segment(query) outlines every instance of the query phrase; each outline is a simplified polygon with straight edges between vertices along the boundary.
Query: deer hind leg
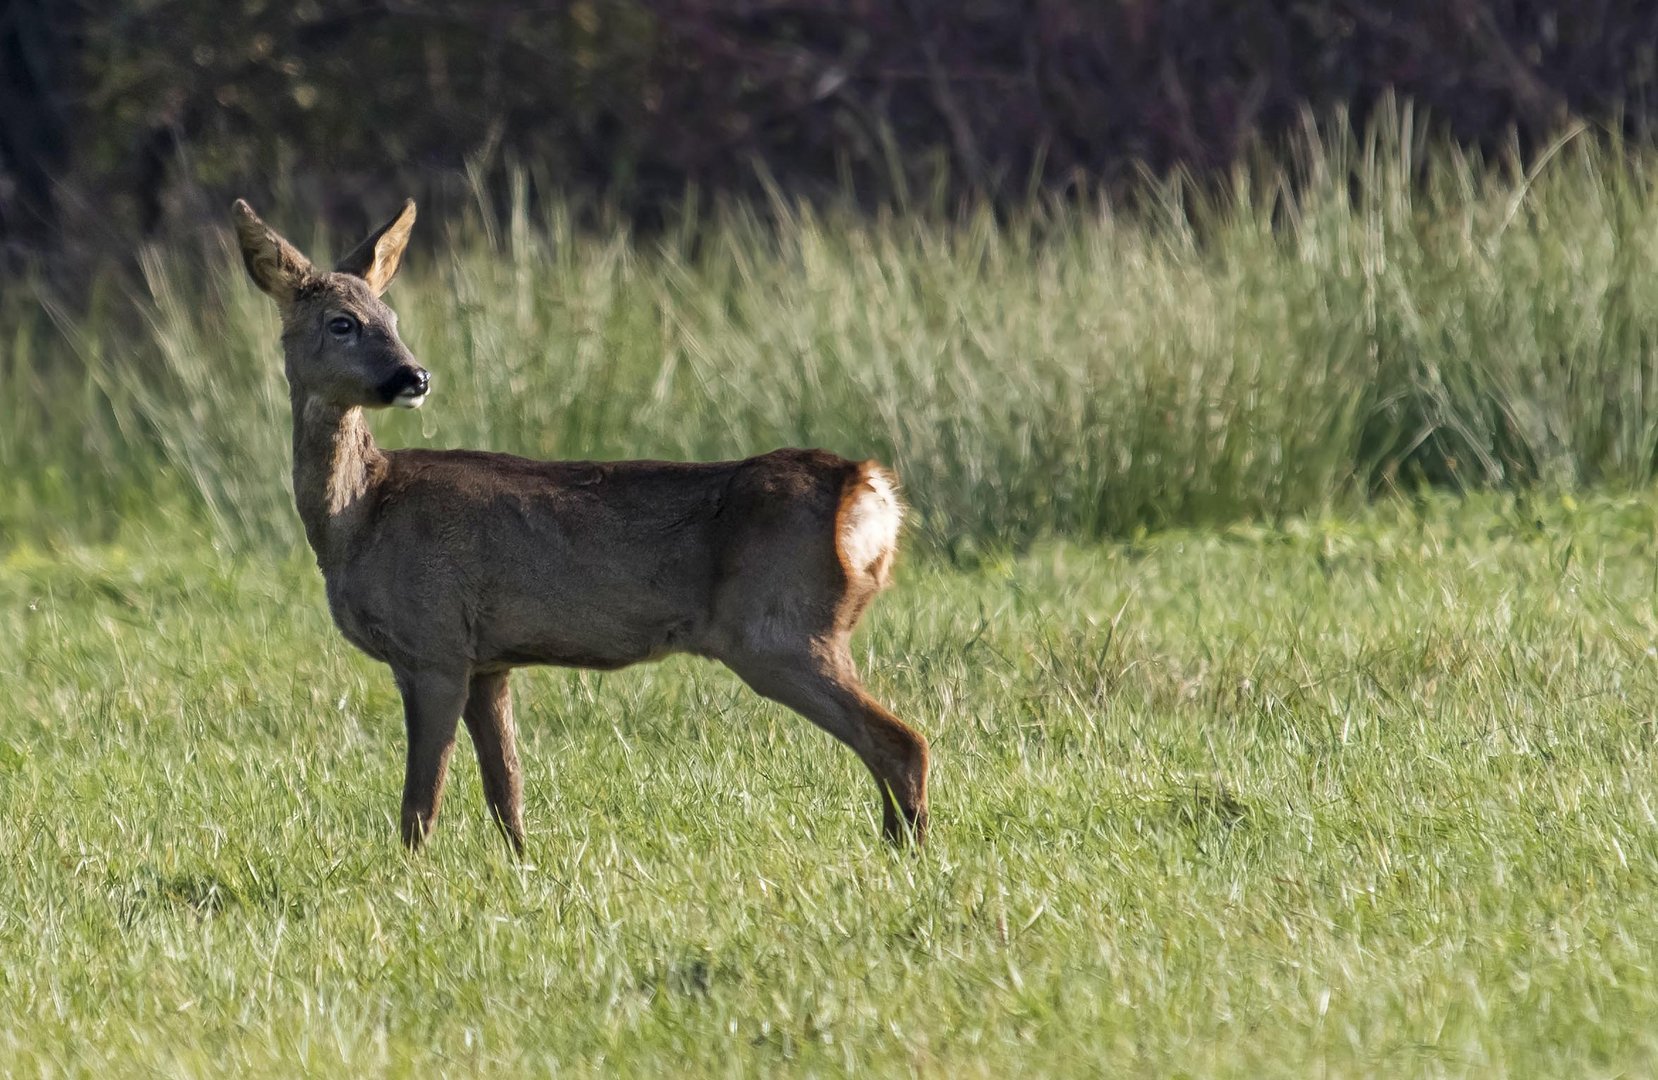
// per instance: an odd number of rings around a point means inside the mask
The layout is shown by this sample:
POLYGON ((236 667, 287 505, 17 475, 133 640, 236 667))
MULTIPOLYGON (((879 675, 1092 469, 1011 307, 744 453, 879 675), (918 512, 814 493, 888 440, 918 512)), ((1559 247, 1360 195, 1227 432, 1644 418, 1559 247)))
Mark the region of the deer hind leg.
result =
POLYGON ((521 771, 516 751, 516 741, 509 673, 501 671, 477 674, 472 677, 463 713, 478 759, 486 802, 493 818, 515 854, 522 855, 524 848, 521 771))
POLYGON ((396 678, 403 697, 408 744, 405 781, 401 811, 401 833, 404 844, 412 851, 421 848, 431 832, 440 807, 449 759, 454 747, 458 722, 467 697, 468 681, 465 675, 424 671, 399 671, 396 678))
POLYGON ((917 844, 924 842, 928 819, 927 798, 928 747, 924 738, 875 701, 858 681, 849 652, 842 646, 823 651, 803 650, 797 654, 755 656, 727 660, 727 664, 756 692, 794 710, 845 743, 859 756, 878 783, 883 811, 883 835, 898 844, 913 836, 917 844))

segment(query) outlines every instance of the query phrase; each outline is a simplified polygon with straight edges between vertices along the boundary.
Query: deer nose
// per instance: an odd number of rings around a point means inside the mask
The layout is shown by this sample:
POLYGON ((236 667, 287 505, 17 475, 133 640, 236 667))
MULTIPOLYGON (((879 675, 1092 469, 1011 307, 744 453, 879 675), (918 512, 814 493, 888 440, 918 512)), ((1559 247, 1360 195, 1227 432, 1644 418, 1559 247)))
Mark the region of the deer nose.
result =
POLYGON ((412 366, 402 370, 392 381, 388 388, 390 392, 387 396, 391 404, 407 408, 416 408, 422 403, 430 388, 430 375, 425 369, 412 366))

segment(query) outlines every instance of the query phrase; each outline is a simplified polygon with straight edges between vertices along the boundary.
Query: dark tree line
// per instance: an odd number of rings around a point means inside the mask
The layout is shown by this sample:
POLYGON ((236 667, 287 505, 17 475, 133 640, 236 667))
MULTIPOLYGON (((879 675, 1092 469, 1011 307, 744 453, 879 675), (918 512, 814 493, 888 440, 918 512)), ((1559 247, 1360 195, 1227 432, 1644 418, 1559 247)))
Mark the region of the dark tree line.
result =
POLYGON ((0 8, 0 243, 49 247, 71 238, 156 233, 237 193, 289 197, 351 223, 362 201, 453 189, 469 163, 487 173, 514 159, 565 190, 595 194, 647 219, 687 192, 751 194, 768 182, 807 196, 850 189, 869 202, 936 185, 1011 200, 1031 184, 1114 183, 1142 162, 1157 171, 1180 163, 1200 172, 1227 166, 1250 141, 1297 125, 1303 110, 1345 105, 1360 117, 1390 90, 1418 101, 1450 136, 1473 143, 1542 138, 1574 116, 1616 123, 1645 138, 1658 94, 1658 3, 1645 0, 828 0, 5 0, 0 8))
POLYGON ((19 238, 37 242, 48 241, 55 216, 54 180, 65 172, 70 159, 72 80, 69 70, 76 58, 70 32, 75 20, 53 12, 51 0, 7 0, 0 8, 0 238, 19 238))

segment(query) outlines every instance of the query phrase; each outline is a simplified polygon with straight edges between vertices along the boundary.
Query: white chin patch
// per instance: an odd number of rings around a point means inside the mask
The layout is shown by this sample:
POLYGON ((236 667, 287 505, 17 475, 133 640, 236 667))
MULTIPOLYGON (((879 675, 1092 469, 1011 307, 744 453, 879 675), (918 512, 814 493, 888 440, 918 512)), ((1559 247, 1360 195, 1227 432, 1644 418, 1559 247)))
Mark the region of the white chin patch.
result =
POLYGON ((408 409, 418 409, 426 399, 427 393, 413 394, 404 393, 396 396, 393 400, 393 404, 397 407, 408 409))

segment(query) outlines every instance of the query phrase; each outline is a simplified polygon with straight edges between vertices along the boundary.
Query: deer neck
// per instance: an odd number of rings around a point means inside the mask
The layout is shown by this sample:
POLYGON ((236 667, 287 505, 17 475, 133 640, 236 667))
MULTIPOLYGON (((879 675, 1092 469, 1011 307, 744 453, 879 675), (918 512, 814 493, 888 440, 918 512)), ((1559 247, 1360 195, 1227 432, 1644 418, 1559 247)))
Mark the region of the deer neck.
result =
POLYGON ((385 475, 386 459, 371 437, 361 407, 340 408, 296 392, 293 396, 294 432, 293 484, 297 508, 309 542, 324 570, 345 561, 355 537, 365 524, 374 489, 385 475))

